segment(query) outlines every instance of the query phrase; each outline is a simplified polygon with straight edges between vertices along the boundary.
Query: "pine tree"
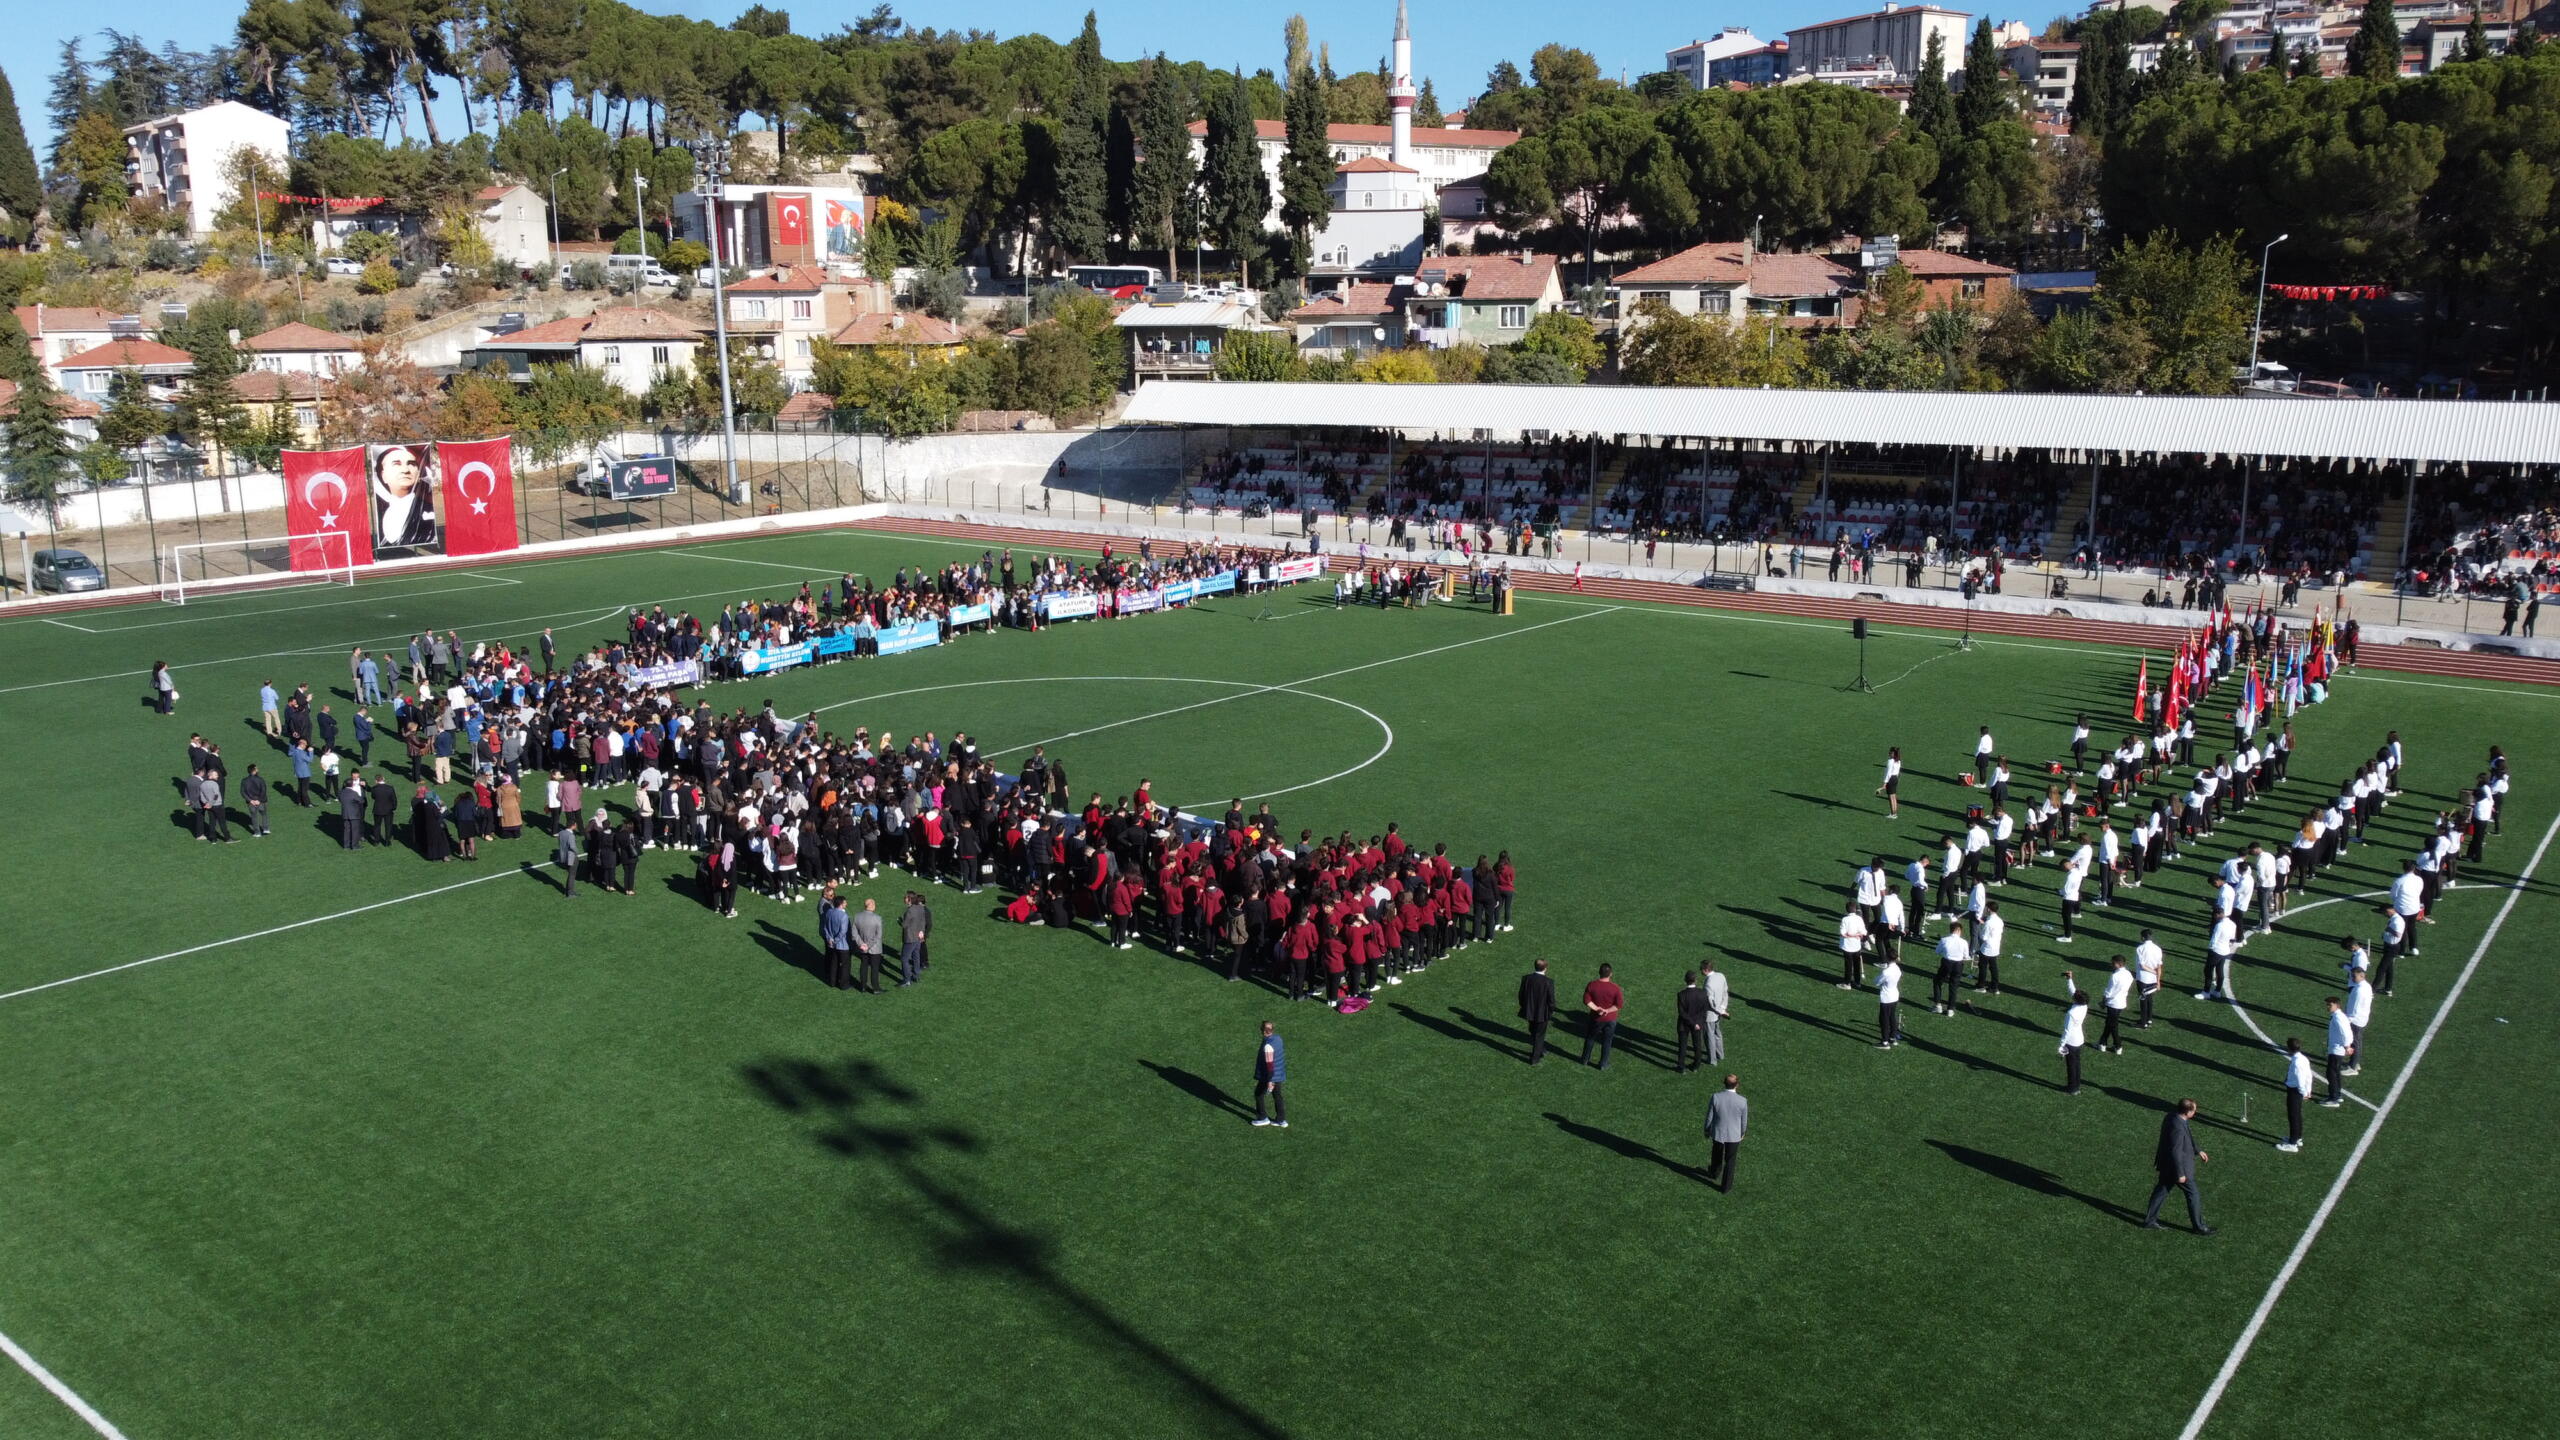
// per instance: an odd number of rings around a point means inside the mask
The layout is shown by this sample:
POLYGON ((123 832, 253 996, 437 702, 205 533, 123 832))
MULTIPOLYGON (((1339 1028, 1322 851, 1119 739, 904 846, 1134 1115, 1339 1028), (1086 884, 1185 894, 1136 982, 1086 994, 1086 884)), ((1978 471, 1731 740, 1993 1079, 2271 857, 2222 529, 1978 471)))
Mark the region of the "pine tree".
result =
POLYGON ((1267 179, 1262 167, 1251 106, 1239 68, 1209 120, 1203 183, 1209 231, 1218 245, 1236 255, 1242 284, 1250 285, 1250 256, 1261 240, 1270 202, 1267 179))
POLYGON ((213 451, 229 451, 248 437, 254 425, 232 386, 245 369, 241 353, 218 317, 201 321, 182 334, 169 337, 183 344, 195 361, 192 371, 181 383, 176 403, 176 429, 194 443, 213 451))
POLYGON ((1967 50, 1963 67, 1965 78, 1964 89, 1957 98, 1957 115, 1964 134, 1968 139, 1979 138, 1986 128, 2013 115, 2013 103, 2009 79, 2006 73, 1987 17, 1979 20, 1967 50))
POLYGON ((1105 113, 1110 93, 1106 65, 1101 53, 1095 14, 1088 10, 1082 31, 1069 49, 1073 75, 1071 96, 1057 127, 1056 189, 1050 227, 1052 238, 1070 259, 1101 260, 1107 240, 1107 177, 1105 159, 1105 113))
POLYGON ((0 71, 0 235, 14 234, 23 239, 32 236, 35 219, 44 199, 35 157, 25 136, 15 95, 5 71, 0 71))
POLYGON ((1292 273, 1305 275, 1312 234, 1330 219, 1330 188, 1336 172, 1329 140, 1329 100, 1322 78, 1311 68, 1292 76, 1286 111, 1287 137, 1279 174, 1281 222, 1291 236, 1292 273))
POLYGON ((87 66, 82 56, 80 39, 76 36, 61 43, 59 63, 48 88, 47 115, 53 138, 48 158, 48 165, 57 172, 66 169, 66 149, 72 128, 90 104, 92 89, 87 66))
POLYGON ((2490 57, 2489 40, 2481 9, 2476 4, 2472 7, 2459 56, 2462 61, 2484 60, 2490 57))
POLYGON ((1441 128, 1446 126, 1446 116, 1438 101, 1431 81, 1426 78, 1421 81, 1416 103, 1414 122, 1417 128, 1441 128))
POLYGON ((1132 213, 1133 245, 1163 243, 1168 275, 1180 273, 1176 249, 1182 236, 1192 228, 1192 195, 1197 176, 1188 129, 1190 103, 1179 70, 1159 52, 1150 68, 1141 99, 1138 136, 1141 152, 1134 179, 1132 213))
POLYGON ((2401 44, 2394 6, 2389 3, 2371 3, 2366 6, 2363 18, 2347 49, 2347 67, 2350 74, 2378 83, 2396 81, 2400 75, 2401 44))
POLYGON ((49 512, 58 503, 61 490, 76 470, 75 448, 56 418, 56 393, 48 372, 33 362, 26 334, 13 313, 0 309, 0 353, 20 357, 9 367, 18 389, 14 405, 0 415, 0 459, 5 459, 9 478, 6 494, 10 500, 43 507, 49 512))
POLYGON ((2511 56, 2528 57, 2536 53, 2542 44, 2538 24, 2529 16, 2520 16, 2512 23, 2511 36, 2506 53, 2511 56))

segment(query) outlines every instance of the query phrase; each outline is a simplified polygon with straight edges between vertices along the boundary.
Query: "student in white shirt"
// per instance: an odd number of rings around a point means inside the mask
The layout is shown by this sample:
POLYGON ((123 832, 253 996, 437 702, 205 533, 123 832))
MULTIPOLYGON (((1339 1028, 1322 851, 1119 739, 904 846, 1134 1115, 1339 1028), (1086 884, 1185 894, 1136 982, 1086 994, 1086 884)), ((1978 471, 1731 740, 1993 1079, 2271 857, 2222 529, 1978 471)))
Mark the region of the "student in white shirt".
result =
POLYGON ((1999 964, 2005 933, 2005 920, 2000 914, 1996 902, 1986 902, 1973 938, 1978 967, 1977 988, 1987 995, 1999 995, 1999 964))
POLYGON ((1869 931, 1853 900, 1846 908, 1838 928, 1843 978, 1837 987, 1846 990, 1856 988, 1863 972, 1862 959, 1869 931))
POLYGON ((2120 1055, 2122 1051, 2120 1028, 2122 1019, 2131 999, 2135 986, 2134 972, 2128 967, 2124 956, 2116 955, 2113 960, 2103 995, 2104 1019, 2099 1045, 2102 1052, 2120 1055))
POLYGON ((1931 987, 1932 1008, 1934 1014, 1953 1015, 1955 1002, 1960 990, 1962 970, 1971 953, 1971 948, 1961 928, 1950 928, 1937 947, 1939 962, 1931 987))
POLYGON ((1898 747, 1890 747, 1883 774, 1883 781, 1877 793, 1888 800, 1889 815, 1899 818, 1898 788, 1902 765, 1898 747))
POLYGON ((2142 930, 2140 940, 2135 948, 2134 965, 2139 1004, 2138 1029, 2148 1029, 2152 1026, 2155 999, 2164 982, 2165 953, 2153 937, 2153 932, 2147 928, 2142 930))
POLYGON ((1873 863, 1859 868, 1854 879, 1854 902, 1862 919, 1866 922, 1870 933, 1874 933, 1883 892, 1886 886, 1886 873, 1883 860, 1879 858, 1873 863))
POLYGON ((1989 832, 1981 822, 1977 820, 1969 823, 1964 840, 1964 879, 1969 883, 1983 879, 1984 853, 1992 846, 1989 832))
POLYGON ((2350 1061, 2345 1073, 2351 1076, 2360 1073, 2363 1043, 2367 1038, 2374 1011, 2374 988, 2369 980, 2364 957, 2360 953, 2351 960, 2351 979, 2344 1009, 2350 1024, 2354 1029, 2354 1039, 2350 1061))
POLYGON ((2386 904, 2377 910, 2383 918, 2382 947, 2379 965, 2372 972, 2374 982, 2382 995, 2389 997, 2392 993, 2396 960, 2403 952, 2410 933, 2407 921, 2386 904))
POLYGON ((2214 921, 2207 942, 2205 989, 2197 994, 2195 998, 2208 1001, 2222 999, 2226 970, 2238 946, 2237 926, 2226 912, 2214 921))
POLYGON ((1887 884, 1884 889, 1879 914, 1878 935, 1883 951, 1887 957, 1898 961, 1903 939, 1910 929, 1906 922, 1906 916, 1901 896, 1887 884))
POLYGON ((2419 861, 2405 861, 2402 874, 2393 880, 2390 887, 2390 907, 2407 928, 2408 945, 2401 953, 2414 956, 2418 953, 2416 925, 2424 916, 2424 881, 2419 872, 2419 861))
POLYGON ((2116 892, 2119 868, 2123 859, 2121 841, 2111 821, 2102 821, 2096 847, 2097 871, 2100 882, 2100 896, 2097 902, 2098 908, 2110 908, 2116 892))
POLYGON ((2087 862, 2076 855, 2073 860, 2066 864, 2060 889, 2061 917, 2061 929, 2056 943, 2068 944, 2074 943, 2074 922, 2081 908, 2080 892, 2087 872, 2087 862))
POLYGON ((1980 729, 1974 757, 1974 765, 1977 784, 1989 784, 1991 762, 1996 752, 1995 742, 1989 727, 1985 726, 1980 729))
MULTIPOLYGON (((2063 1024, 2059 1051, 2065 1062, 2066 1082, 2063 1091, 2066 1095, 2077 1095, 2081 1089, 2080 1053, 2085 1043, 2085 1027, 2090 1001, 2085 992, 2072 987, 2063 1024)), ((2066 971, 2064 978, 2067 986, 2072 984, 2072 974, 2066 971)))
POLYGON ((1956 836, 1948 835, 1943 840, 1940 875, 1937 884, 1934 909, 1936 918, 1944 922, 1957 918, 1961 885, 1964 868, 1964 848, 1956 836))
POLYGON ((1898 1045, 1900 1038, 1898 1012, 1902 974, 1901 966, 1887 958, 1880 967, 1877 978, 1880 1037, 1877 1048, 1890 1050, 1898 1045))
POLYGON ((2015 823, 2004 807, 1994 810, 1990 850, 1993 868, 1992 884, 2004 886, 2008 883, 2015 823))
POLYGON ((1904 878, 1909 890, 1907 903, 1908 929, 1916 936, 1928 911, 1928 897, 1929 881, 1927 857, 1924 852, 1907 863, 1904 878))
POLYGON ((2080 773, 2085 769, 2083 758, 2089 742, 2091 731, 2086 715, 2082 714, 2076 717, 2071 741, 2072 759, 2072 769, 2075 774, 2080 773))
POLYGON ((2308 1056, 2303 1052, 2298 1038, 2288 1037, 2286 1044, 2286 1071, 2284 1083, 2288 1126, 2287 1139, 2274 1147, 2282 1153, 2297 1153, 2304 1147, 2303 1110, 2313 1091, 2313 1070, 2308 1056))
POLYGON ((2337 1108, 2343 1103, 2342 1074, 2346 1059, 2353 1049, 2354 1029, 2339 998, 2331 995, 2325 1002, 2328 1019, 2326 1070, 2327 1097, 2319 1103, 2325 1108, 2337 1108))

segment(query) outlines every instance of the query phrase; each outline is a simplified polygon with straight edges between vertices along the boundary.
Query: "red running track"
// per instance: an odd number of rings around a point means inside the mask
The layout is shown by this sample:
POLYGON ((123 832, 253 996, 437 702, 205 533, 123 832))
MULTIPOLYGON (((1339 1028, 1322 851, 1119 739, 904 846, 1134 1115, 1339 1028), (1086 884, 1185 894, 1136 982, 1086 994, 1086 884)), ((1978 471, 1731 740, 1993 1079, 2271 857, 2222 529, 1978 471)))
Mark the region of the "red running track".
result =
MULTIPOLYGON (((1877 624, 1944 630, 1967 628, 1965 613, 1953 607, 1777 593, 1708 590, 1665 582, 1587 577, 1580 593, 1598 598, 1844 621, 1862 615, 1877 624)), ((2448 678, 2560 685, 2560 662, 2405 644, 2367 644, 2360 645, 2360 667, 2448 678)), ((2167 651, 2179 632, 2155 626, 2066 616, 1976 611, 1968 627, 1978 634, 2167 651)), ((886 516, 853 528, 971 540, 997 546, 1030 546, 1088 552, 1109 535, 1065 529, 1030 529, 886 516)), ((1571 576, 1525 571, 1514 574, 1518 588, 1543 592, 1572 592, 1571 576)), ((1353 557, 1332 553, 1325 557, 1333 568, 1350 568, 1353 557)))

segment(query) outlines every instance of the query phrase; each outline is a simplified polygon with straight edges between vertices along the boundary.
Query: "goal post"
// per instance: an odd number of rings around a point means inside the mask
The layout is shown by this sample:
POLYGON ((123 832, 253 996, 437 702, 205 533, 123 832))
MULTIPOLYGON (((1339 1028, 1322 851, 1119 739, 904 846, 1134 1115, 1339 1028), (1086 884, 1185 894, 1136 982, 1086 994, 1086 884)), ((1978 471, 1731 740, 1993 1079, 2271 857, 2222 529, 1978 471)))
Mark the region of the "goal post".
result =
POLYGON ((262 589, 312 585, 354 585, 355 578, 351 537, 342 531, 265 538, 188 543, 169 546, 160 555, 157 567, 157 595, 166 603, 181 605, 218 593, 247 588, 262 589), (295 571, 290 564, 295 548, 307 545, 325 562, 316 568, 295 571))

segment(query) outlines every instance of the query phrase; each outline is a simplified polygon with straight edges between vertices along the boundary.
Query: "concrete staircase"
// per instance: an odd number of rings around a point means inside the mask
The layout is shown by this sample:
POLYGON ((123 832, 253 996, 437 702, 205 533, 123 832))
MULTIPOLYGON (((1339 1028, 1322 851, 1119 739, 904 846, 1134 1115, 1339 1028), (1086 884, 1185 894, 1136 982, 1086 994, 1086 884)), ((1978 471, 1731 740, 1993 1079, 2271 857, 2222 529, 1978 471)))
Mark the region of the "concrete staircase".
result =
POLYGON ((2065 500, 2056 509, 2052 527, 2045 541, 2044 550, 2048 557, 2067 557, 2075 546, 2080 526, 2088 516, 2094 498, 2096 480, 2084 473, 2073 485, 2065 500))
POLYGON ((2369 533, 2357 558, 2360 571, 2367 577, 2388 581, 2399 559, 2406 531, 2406 515, 2402 506, 2386 503, 2373 528, 2369 533))

